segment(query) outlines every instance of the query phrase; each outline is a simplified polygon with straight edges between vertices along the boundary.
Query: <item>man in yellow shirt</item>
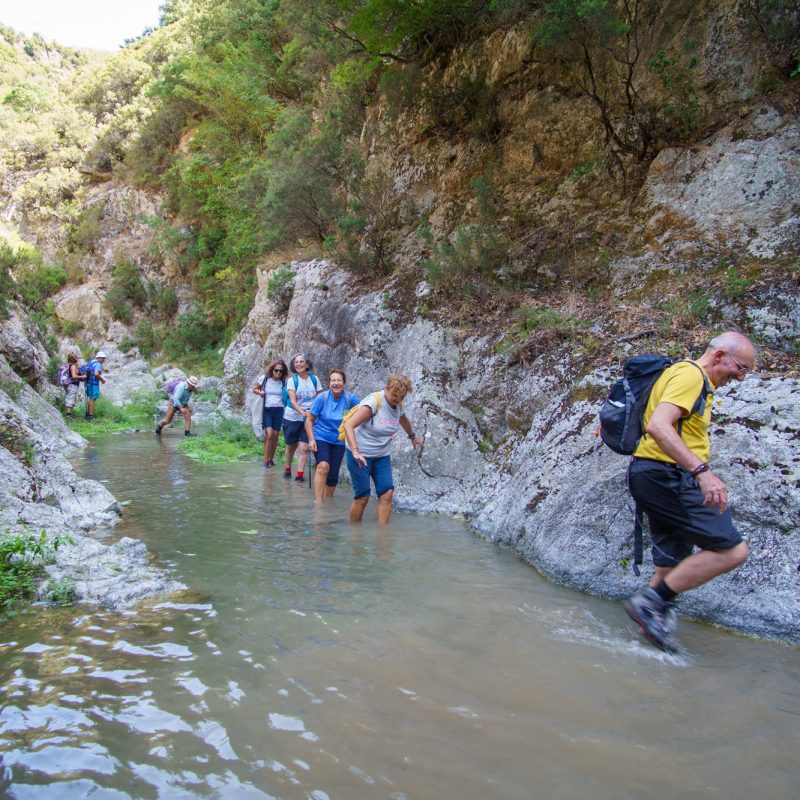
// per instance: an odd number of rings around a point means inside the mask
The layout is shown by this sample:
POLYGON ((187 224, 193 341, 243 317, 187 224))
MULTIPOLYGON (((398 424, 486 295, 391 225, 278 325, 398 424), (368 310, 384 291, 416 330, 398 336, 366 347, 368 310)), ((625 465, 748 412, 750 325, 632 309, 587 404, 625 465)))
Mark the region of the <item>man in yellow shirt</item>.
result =
POLYGON ((728 488, 709 466, 710 446, 708 432, 714 388, 724 386, 733 379, 743 380, 755 363, 755 347, 747 338, 730 330, 714 338, 702 356, 694 362, 682 361, 667 368, 654 385, 645 410, 643 436, 634 454, 629 471, 629 486, 638 507, 647 514, 650 524, 655 573, 649 585, 641 589, 625 602, 625 609, 651 643, 668 652, 674 652, 675 598, 680 593, 699 586, 743 563, 748 553, 747 545, 734 527, 728 505, 728 488), (696 402, 704 394, 705 400, 697 409, 696 402))

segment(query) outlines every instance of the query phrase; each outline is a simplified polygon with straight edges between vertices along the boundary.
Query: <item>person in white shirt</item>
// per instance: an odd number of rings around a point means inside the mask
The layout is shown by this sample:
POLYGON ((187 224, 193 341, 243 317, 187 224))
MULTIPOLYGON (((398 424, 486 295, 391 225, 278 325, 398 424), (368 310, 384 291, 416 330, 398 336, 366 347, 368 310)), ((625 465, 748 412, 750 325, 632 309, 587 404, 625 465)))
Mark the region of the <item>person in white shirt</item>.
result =
POLYGON ((264 432, 264 469, 271 468, 274 464, 274 456, 284 416, 283 391, 285 387, 289 368, 281 358, 273 361, 266 366, 264 374, 260 376, 252 389, 253 393, 263 398, 262 413, 262 425, 264 432))
POLYGON ((392 443, 401 428, 411 441, 413 447, 422 446, 423 440, 415 434, 409 420, 403 410, 402 401, 412 389, 412 382, 407 376, 392 373, 388 379, 385 389, 366 396, 355 413, 344 421, 347 463, 351 478, 354 498, 351 505, 349 517, 351 522, 360 522, 369 500, 372 481, 378 498, 377 519, 379 523, 388 523, 392 509, 393 485, 390 453, 392 443))
POLYGON ((293 373, 287 383, 287 392, 289 401, 284 414, 283 430, 286 446, 284 478, 291 479, 291 464, 296 450, 298 459, 295 481, 304 481, 304 470, 308 455, 308 438, 305 426, 305 420, 315 399, 322 391, 322 386, 318 378, 310 372, 312 365, 303 354, 297 354, 291 361, 290 366, 293 373))

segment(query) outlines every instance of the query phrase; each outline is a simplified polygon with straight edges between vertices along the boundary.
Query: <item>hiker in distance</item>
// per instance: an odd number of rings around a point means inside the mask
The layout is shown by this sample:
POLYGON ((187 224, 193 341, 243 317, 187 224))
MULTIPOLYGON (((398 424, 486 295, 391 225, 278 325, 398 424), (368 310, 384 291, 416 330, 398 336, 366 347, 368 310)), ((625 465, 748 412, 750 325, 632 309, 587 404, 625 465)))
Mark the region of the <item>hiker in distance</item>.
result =
POLYGON ((185 381, 179 382, 175 388, 170 398, 168 409, 165 418, 156 424, 155 435, 160 436, 163 428, 171 423, 177 410, 180 409, 182 415, 184 420, 184 437, 197 436, 191 432, 191 409, 189 405, 189 400, 192 392, 196 391, 198 384, 198 380, 196 376, 191 376, 185 381))
POLYGON ((315 399, 322 391, 322 386, 317 376, 310 372, 312 365, 303 354, 296 354, 289 363, 293 374, 286 383, 286 390, 288 401, 284 415, 283 429, 285 445, 285 459, 284 478, 291 479, 291 466, 295 451, 297 451, 297 469, 295 480, 303 482, 304 478, 304 471, 308 455, 308 438, 305 425, 305 419, 315 399))
POLYGON ((710 442, 708 433, 714 389, 743 378, 754 368, 755 346, 743 335, 730 331, 715 337, 697 361, 680 361, 667 368, 653 386, 644 413, 644 435, 635 451, 629 469, 629 485, 636 504, 649 518, 655 573, 648 586, 641 589, 624 603, 625 609, 651 643, 668 652, 678 650, 674 636, 676 596, 699 586, 741 565, 747 559, 748 547, 734 526, 728 504, 728 487, 710 468, 710 442), (690 413, 702 393, 706 393, 704 409, 690 413))
POLYGON ((78 404, 81 382, 86 380, 86 375, 81 373, 78 367, 78 357, 76 353, 69 352, 67 359, 69 379, 69 383, 66 387, 65 410, 66 416, 72 417, 74 407, 78 404))
POLYGON ((354 498, 350 508, 349 517, 351 522, 360 522, 369 500, 372 480, 378 498, 377 513, 377 523, 388 523, 392 509, 393 485, 390 450, 400 427, 411 441, 413 447, 422 446, 423 440, 414 433, 411 423, 403 410, 402 401, 412 389, 412 382, 408 377, 398 374, 391 374, 384 390, 370 394, 363 400, 355 411, 344 420, 347 465, 351 477, 354 498))
POLYGON ((314 495, 316 503, 321 503, 324 498, 332 497, 338 483, 341 464, 345 453, 345 444, 340 439, 339 430, 345 414, 359 404, 361 398, 345 390, 346 376, 342 369, 331 369, 328 377, 329 389, 318 396, 311 407, 305 421, 306 431, 309 441, 309 447, 316 455, 316 471, 314 477, 314 495))
POLYGON ((80 368, 80 372, 85 376, 86 386, 87 408, 85 415, 85 419, 90 420, 94 420, 95 416, 94 412, 95 402, 100 396, 100 384, 106 382, 102 374, 104 361, 106 360, 106 355, 104 351, 99 350, 95 357, 80 368))
POLYGON ((281 358, 273 361, 266 366, 264 374, 260 376, 252 389, 253 393, 262 398, 262 427, 264 434, 264 469, 274 467, 274 457, 284 416, 283 394, 285 390, 288 371, 286 364, 281 358))

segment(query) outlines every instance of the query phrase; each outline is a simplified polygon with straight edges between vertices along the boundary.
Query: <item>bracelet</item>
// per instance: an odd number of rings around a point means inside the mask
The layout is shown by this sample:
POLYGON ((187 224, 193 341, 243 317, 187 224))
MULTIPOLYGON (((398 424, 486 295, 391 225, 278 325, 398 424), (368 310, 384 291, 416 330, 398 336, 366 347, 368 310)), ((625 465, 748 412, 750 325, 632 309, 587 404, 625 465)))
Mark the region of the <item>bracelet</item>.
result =
POLYGON ((408 434, 408 438, 411 440, 415 439, 416 438, 416 434, 413 432, 412 432, 408 434))
POLYGON ((700 474, 705 472, 710 471, 710 467, 707 462, 703 462, 690 472, 691 477, 696 477, 700 474))

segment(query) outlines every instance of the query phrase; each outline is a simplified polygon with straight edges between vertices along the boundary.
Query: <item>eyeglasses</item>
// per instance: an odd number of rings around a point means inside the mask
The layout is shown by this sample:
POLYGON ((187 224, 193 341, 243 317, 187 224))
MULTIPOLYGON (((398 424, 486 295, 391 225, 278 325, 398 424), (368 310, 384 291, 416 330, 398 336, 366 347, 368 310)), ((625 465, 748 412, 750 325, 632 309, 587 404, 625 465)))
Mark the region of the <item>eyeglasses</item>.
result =
POLYGON ((276 368, 272 370, 273 374, 284 374, 284 370, 280 368, 276 368))
POLYGON ((740 374, 745 374, 752 371, 753 367, 743 365, 736 360, 730 353, 726 353, 731 360, 736 366, 740 374))

